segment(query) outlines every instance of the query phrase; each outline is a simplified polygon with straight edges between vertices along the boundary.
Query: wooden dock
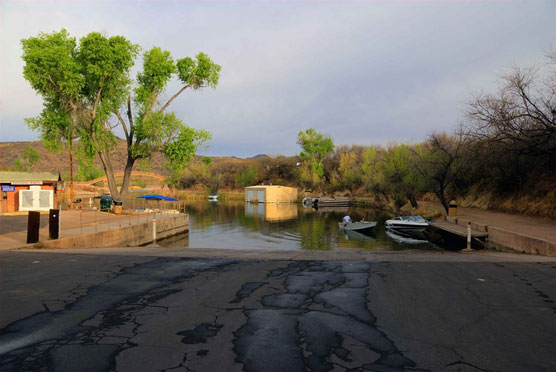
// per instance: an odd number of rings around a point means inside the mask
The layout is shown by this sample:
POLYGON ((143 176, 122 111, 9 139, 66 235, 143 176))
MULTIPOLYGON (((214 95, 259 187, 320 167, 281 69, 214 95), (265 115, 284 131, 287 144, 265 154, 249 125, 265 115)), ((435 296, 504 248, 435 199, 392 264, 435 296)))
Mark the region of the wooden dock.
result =
MULTIPOLYGON (((467 227, 466 227, 448 222, 444 221, 434 221, 430 222, 430 226, 462 237, 467 237, 467 227)), ((481 231, 473 229, 471 229, 471 238, 484 238, 488 237, 488 232, 481 231)))
POLYGON ((349 198, 341 197, 336 198, 332 197, 319 197, 316 202, 316 206, 320 208, 323 207, 347 207, 351 206, 351 201, 349 198))
MULTIPOLYGON (((429 226, 438 231, 441 235, 446 234, 466 239, 467 237, 467 225, 458 224, 446 221, 433 221, 429 223, 429 226)), ((486 247, 487 242, 488 238, 488 232, 479 230, 473 227, 472 223, 471 234, 471 240, 482 247, 486 247)))

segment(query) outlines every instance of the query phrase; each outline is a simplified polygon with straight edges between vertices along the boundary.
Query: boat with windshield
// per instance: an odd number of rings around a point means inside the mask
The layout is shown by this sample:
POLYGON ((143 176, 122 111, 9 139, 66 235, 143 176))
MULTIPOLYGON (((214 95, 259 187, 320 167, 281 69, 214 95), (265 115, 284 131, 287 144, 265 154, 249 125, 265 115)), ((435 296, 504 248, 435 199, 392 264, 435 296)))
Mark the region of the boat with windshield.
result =
POLYGON ((386 228, 399 231, 423 232, 429 225, 428 221, 421 216, 398 216, 398 217, 386 221, 385 224, 386 228))

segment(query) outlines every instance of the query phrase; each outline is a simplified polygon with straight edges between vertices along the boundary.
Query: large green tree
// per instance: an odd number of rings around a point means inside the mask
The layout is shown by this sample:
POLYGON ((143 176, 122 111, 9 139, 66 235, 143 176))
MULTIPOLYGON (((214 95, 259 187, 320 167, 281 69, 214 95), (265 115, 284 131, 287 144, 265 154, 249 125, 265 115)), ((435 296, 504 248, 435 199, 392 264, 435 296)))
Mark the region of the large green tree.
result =
POLYGON ((300 131, 298 134, 298 138, 297 143, 302 149, 299 156, 302 162, 302 166, 300 172, 300 180, 305 186, 318 187, 321 183, 324 173, 324 167, 323 163, 324 157, 334 151, 334 145, 331 138, 315 131, 314 129, 310 128, 305 131, 300 131))
POLYGON ((216 88, 221 68, 204 53, 200 53, 194 58, 186 57, 175 61, 168 51, 155 47, 143 53, 143 67, 134 81, 130 72, 141 49, 122 36, 107 37, 99 33, 93 32, 81 38, 79 43, 64 30, 49 34, 42 33, 35 37, 22 40, 24 67, 24 76, 35 90, 44 98, 44 108, 40 116, 31 121, 34 128, 46 133, 54 133, 64 125, 79 138, 86 152, 97 154, 102 164, 112 196, 118 200, 123 200, 129 186, 132 168, 139 159, 148 159, 154 151, 160 151, 169 159, 168 166, 174 169, 183 169, 193 157, 197 149, 210 138, 210 133, 205 130, 196 130, 187 126, 174 113, 167 111, 172 102, 187 89, 197 90, 204 87, 216 88), (115 130, 118 125, 122 127, 127 148, 122 187, 118 189, 114 176, 114 168, 110 154, 116 142, 115 130), (177 78, 180 87, 167 99, 162 99, 168 85, 173 78, 177 78))

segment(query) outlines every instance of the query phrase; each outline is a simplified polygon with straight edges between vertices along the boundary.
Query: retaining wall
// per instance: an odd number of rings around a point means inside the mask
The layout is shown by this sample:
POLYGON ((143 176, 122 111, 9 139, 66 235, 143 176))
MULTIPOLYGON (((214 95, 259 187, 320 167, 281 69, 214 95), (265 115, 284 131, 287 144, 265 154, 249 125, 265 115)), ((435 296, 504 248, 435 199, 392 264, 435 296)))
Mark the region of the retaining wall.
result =
POLYGON ((448 222, 466 227, 469 221, 473 230, 483 231, 488 233, 487 247, 505 250, 521 252, 532 254, 548 256, 556 256, 556 242, 553 242, 506 230, 499 228, 478 223, 458 218, 446 216, 445 219, 448 222))
MULTIPOLYGON (((68 248, 91 248, 137 246, 148 244, 153 242, 153 221, 117 228, 116 229, 62 238, 57 240, 50 240, 42 243, 42 248, 57 248, 61 249, 68 248)), ((156 220, 156 239, 158 240, 189 231, 189 215, 185 214, 180 215, 165 217, 156 220)))
POLYGON ((492 248, 515 251, 546 256, 556 256, 556 243, 528 236, 523 234, 519 234, 495 227, 489 226, 488 229, 488 246, 492 248))

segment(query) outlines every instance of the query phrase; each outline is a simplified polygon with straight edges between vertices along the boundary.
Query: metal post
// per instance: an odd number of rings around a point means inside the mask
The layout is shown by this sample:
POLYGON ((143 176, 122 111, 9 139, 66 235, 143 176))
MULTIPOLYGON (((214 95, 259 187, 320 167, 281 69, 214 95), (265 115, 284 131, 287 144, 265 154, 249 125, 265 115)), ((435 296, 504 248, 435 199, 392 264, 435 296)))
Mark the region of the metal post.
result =
POLYGON ((156 242, 156 219, 153 218, 153 242, 156 242))
POLYGON ((61 210, 62 212, 61 205, 60 203, 58 206, 59 219, 58 222, 58 237, 61 237, 61 233, 62 217, 61 210))
POLYGON ((467 247, 462 251, 466 252, 470 252, 472 251, 471 246, 471 225, 470 221, 468 221, 467 228, 467 247))

